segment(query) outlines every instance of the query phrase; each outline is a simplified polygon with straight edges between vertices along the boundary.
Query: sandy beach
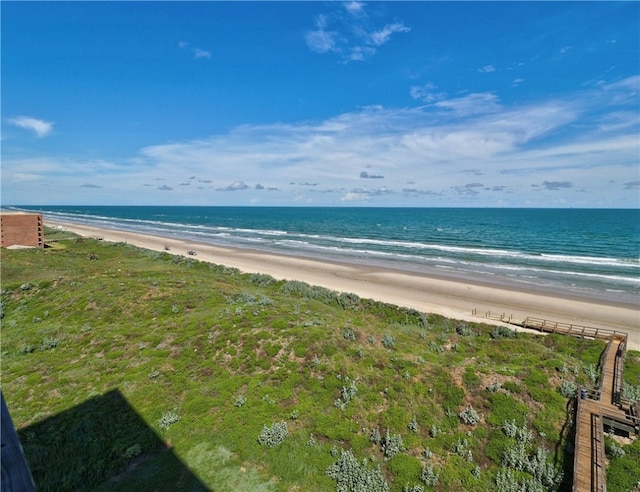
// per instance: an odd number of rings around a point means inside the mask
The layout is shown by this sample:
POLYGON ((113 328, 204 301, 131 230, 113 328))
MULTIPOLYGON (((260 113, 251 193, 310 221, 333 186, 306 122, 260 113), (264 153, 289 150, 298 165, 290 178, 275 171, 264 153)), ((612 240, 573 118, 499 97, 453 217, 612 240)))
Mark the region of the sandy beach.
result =
MULTIPOLYGON (((282 255, 247 249, 233 248, 125 231, 121 231, 49 220, 45 217, 46 226, 59 227, 83 236, 99 238, 113 242, 124 242, 151 250, 164 251, 167 246, 171 254, 187 255, 191 249, 197 253, 196 259, 236 268, 244 272, 268 274, 277 279, 297 280, 338 291, 355 293, 360 296, 466 321, 482 321, 485 314, 512 316, 514 322, 521 322, 528 316, 558 322, 627 332, 629 349, 640 350, 640 307, 557 292, 546 291, 540 288, 524 289, 496 279, 495 283, 476 281, 472 278, 457 278, 395 270, 367 265, 361 265, 282 255)), ((483 319, 487 323, 500 324, 497 320, 483 319)))

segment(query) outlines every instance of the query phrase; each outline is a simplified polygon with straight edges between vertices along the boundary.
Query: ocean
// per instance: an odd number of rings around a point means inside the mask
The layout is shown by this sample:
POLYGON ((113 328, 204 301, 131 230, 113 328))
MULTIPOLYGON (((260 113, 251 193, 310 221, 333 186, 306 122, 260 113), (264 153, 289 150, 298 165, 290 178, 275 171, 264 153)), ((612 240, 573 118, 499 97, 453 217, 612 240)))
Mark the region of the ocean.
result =
POLYGON ((535 287, 557 289, 568 293, 593 295, 636 305, 640 304, 640 210, 584 209, 537 209, 383 208, 131 206, 49 206, 45 207, 7 207, 16 209, 41 212, 48 219, 189 239, 195 241, 355 263, 377 265, 416 272, 440 272, 444 275, 472 276, 479 281, 503 278, 527 288, 535 287))

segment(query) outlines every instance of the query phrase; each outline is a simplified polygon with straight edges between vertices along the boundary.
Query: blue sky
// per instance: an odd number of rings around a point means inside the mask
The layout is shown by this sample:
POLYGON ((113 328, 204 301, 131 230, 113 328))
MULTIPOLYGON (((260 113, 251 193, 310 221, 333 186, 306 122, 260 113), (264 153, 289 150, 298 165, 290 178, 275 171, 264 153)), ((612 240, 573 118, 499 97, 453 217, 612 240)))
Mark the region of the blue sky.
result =
POLYGON ((2 205, 113 204, 197 205, 555 207, 640 207, 639 109, 640 105, 640 2, 100 2, 6 2, 1 3, 2 147, 2 205))

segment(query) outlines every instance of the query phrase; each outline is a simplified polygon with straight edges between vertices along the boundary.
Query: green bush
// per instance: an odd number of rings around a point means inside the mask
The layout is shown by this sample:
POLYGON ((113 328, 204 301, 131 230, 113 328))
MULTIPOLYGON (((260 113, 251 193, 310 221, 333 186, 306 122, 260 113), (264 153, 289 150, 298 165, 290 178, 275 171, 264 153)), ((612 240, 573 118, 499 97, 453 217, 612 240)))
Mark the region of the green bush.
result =
POLYGON ((441 400, 442 405, 445 409, 448 408, 454 409, 458 407, 462 404, 464 396, 464 390, 453 382, 449 374, 442 372, 436 380, 435 380, 433 389, 436 394, 441 400))
POLYGON ((521 387, 516 383, 512 381, 506 381, 502 384, 502 388, 509 392, 518 393, 521 391, 521 387))
POLYGON ((500 392, 489 394, 489 401, 491 405, 491 410, 485 419, 492 425, 497 426, 502 426, 505 421, 514 419, 519 423, 525 422, 529 414, 529 410, 527 406, 517 400, 512 396, 500 392))
POLYGON ((465 384, 468 388, 472 389, 477 387, 481 384, 481 379, 478 375, 473 367, 467 366, 464 373, 462 377, 465 384))
POLYGON ((640 439, 636 439, 632 444, 622 447, 624 455, 610 459, 610 464, 607 469, 607 492, 626 492, 637 489, 640 481, 640 439))
POLYGON ((403 453, 401 453, 388 460, 387 466, 392 475, 394 483, 398 483, 402 484, 419 482, 422 468, 421 460, 403 453))
POLYGON ((275 357, 279 352, 282 348, 282 345, 281 345, 277 343, 266 343, 264 346, 265 353, 270 357, 275 357))

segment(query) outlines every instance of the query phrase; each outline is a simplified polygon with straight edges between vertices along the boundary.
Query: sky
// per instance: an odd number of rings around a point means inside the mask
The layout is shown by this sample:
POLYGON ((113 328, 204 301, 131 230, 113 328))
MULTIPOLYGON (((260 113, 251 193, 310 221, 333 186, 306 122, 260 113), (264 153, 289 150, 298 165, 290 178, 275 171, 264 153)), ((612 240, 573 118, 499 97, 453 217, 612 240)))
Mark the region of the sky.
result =
POLYGON ((2 2, 1 7, 1 205, 172 205, 640 208, 640 2, 268 2, 2 2))

